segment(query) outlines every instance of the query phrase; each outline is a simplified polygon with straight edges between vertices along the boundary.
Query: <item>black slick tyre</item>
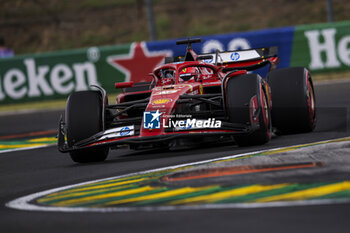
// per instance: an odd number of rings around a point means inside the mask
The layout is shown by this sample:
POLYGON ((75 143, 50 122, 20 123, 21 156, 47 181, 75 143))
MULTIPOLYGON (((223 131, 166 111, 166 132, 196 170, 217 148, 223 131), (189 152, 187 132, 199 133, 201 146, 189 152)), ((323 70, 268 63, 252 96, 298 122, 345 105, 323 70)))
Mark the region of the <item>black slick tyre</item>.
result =
MULTIPOLYGON (((102 98, 99 92, 95 91, 83 91, 79 92, 74 92, 68 97, 65 115, 67 130, 67 141, 70 148, 77 142, 90 137, 95 134, 103 130, 102 120, 103 114, 102 112, 103 110, 102 98)), ((74 162, 81 163, 95 162, 104 161, 108 154, 108 148, 93 148, 89 149, 86 149, 70 152, 70 156, 74 162)))
POLYGON ((231 123, 236 123, 243 124, 251 128, 253 130, 249 134, 245 134, 234 136, 236 143, 240 146, 248 146, 265 144, 271 139, 271 120, 269 103, 263 82, 260 76, 256 74, 247 74, 231 78, 227 81, 225 90, 227 113, 231 123))
POLYGON ((271 71, 268 76, 268 82, 271 88, 272 102, 272 125, 277 129, 277 133, 282 134, 312 132, 316 125, 315 96, 311 75, 305 67, 293 67, 291 68, 285 68, 271 71))

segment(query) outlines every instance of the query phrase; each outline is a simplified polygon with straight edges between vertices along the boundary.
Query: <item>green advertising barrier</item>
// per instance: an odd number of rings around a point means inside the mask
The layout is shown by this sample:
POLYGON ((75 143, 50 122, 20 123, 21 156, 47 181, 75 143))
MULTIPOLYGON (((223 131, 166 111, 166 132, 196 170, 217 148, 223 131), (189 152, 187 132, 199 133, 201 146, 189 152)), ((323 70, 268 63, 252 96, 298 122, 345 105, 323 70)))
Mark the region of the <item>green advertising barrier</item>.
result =
POLYGON ((291 62, 290 66, 306 66, 314 73, 318 73, 332 71, 344 71, 350 69, 350 21, 345 22, 331 23, 297 26, 295 29, 293 42, 291 62))
POLYGON ((66 98, 72 92, 92 89, 91 85, 97 85, 101 86, 109 93, 115 93, 121 91, 115 89, 114 84, 117 82, 129 81, 140 82, 153 80, 148 74, 157 66, 161 64, 166 56, 171 56, 173 51, 167 50, 149 51, 145 42, 134 42, 136 43, 115 46, 93 47, 86 49, 73 50, 22 56, 0 60, 0 104, 18 103, 66 98))
MULTIPOLYGON (((46 100, 65 99, 72 91, 89 90, 91 85, 100 85, 109 93, 115 93, 119 91, 114 88, 114 82, 132 81, 137 82, 151 80, 147 74, 152 71, 154 67, 161 64, 166 56, 170 56, 183 54, 185 47, 177 46, 174 41, 137 42, 130 44, 63 51, 14 57, 0 60, 0 105, 46 100)), ((279 46, 279 56, 281 60, 279 67, 298 66, 308 67, 314 74, 329 71, 339 71, 350 70, 350 21, 327 24, 320 24, 262 30, 221 35, 202 36, 203 43, 193 45, 200 52, 204 52, 208 49, 247 49, 252 47, 279 46)))
POLYGON ((74 91, 85 90, 90 89, 89 85, 96 84, 101 85, 109 92, 115 92, 114 83, 124 81, 126 75, 105 61, 111 56, 117 56, 121 54, 128 54, 130 49, 130 45, 125 45, 102 47, 93 47, 88 49, 84 49, 56 52, 39 54, 35 55, 18 56, 8 59, 2 59, 0 62, 0 98, 1 104, 56 99, 65 97, 74 91))

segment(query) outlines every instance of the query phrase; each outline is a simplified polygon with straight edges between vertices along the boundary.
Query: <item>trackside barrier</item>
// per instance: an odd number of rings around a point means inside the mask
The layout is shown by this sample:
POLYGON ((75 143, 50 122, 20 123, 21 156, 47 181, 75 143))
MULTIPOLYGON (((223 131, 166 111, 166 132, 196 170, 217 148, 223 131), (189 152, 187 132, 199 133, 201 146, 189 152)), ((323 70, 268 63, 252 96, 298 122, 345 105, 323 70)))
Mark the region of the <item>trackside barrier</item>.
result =
MULTIPOLYGON (((182 56, 185 50, 185 45, 179 46, 174 45, 176 40, 168 40, 153 42, 138 42, 113 46, 93 47, 89 48, 19 56, 0 60, 0 103, 4 104, 64 98, 74 91, 87 90, 91 84, 101 85, 110 93, 115 92, 114 83, 125 81, 143 81, 151 79, 146 76, 156 66, 162 64, 165 56, 182 56)), ((305 66, 315 73, 318 72, 333 71, 349 69, 350 65, 350 21, 331 24, 321 24, 281 28, 208 36, 202 36, 203 43, 193 45, 194 50, 198 53, 208 53, 217 50, 232 50, 274 46, 279 46, 280 67, 297 66, 305 66)))
POLYGON ((293 46, 290 66, 307 66, 314 73, 318 73, 330 71, 342 71, 350 69, 350 21, 344 22, 297 26, 294 33, 293 46))

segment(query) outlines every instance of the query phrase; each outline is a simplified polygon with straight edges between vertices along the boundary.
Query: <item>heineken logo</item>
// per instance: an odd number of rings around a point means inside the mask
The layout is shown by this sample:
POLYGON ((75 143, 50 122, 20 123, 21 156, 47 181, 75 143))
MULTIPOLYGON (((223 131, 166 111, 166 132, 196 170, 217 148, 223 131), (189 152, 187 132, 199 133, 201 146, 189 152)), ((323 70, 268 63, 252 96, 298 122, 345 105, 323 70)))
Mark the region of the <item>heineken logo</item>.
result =
POLYGON ((336 40, 337 30, 336 28, 329 28, 321 30, 313 30, 305 31, 305 37, 307 38, 310 51, 311 59, 309 67, 313 70, 328 68, 338 68, 343 64, 350 67, 350 34, 345 36, 340 37, 339 40, 336 40))
POLYGON ((66 95, 74 91, 88 90, 90 85, 98 83, 95 65, 90 62, 74 63, 70 65, 62 63, 58 63, 53 66, 43 65, 37 65, 35 59, 31 58, 23 59, 21 66, 20 66, 6 70, 0 78, 0 101, 4 100, 7 97, 15 100, 27 97, 33 98, 37 97, 57 95, 66 95), (25 67, 21 69, 18 67, 25 67))

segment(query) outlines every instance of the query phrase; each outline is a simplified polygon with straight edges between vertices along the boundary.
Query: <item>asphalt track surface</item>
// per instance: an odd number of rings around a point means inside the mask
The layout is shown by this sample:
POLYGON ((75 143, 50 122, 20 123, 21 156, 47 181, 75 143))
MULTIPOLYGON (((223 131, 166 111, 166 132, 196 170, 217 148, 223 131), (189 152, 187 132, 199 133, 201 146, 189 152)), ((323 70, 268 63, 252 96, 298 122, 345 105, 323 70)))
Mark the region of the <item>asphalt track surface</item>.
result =
MULTIPOLYGON (((73 164, 68 155, 59 153, 54 146, 38 149, 0 153, 0 232, 234 232, 348 232, 350 225, 348 218, 350 211, 350 204, 341 204, 264 208, 242 209, 214 209, 159 211, 145 212, 141 211, 98 213, 70 213, 14 210, 4 207, 6 203, 16 198, 49 189, 96 179, 127 174, 135 172, 192 162, 265 149, 313 142, 330 139, 345 137, 350 135, 350 82, 344 82, 316 86, 316 94, 318 110, 318 124, 315 132, 308 134, 298 134, 274 137, 267 145, 245 148, 239 148, 234 145, 227 144, 189 149, 177 151, 133 151, 125 149, 111 152, 106 162, 83 165, 73 164)), ((0 116, 0 137, 10 135, 42 131, 55 130, 61 111, 45 112, 0 116)), ((315 173, 319 179, 328 179, 315 173)), ((344 171, 344 176, 349 176, 348 172, 344 171)))

